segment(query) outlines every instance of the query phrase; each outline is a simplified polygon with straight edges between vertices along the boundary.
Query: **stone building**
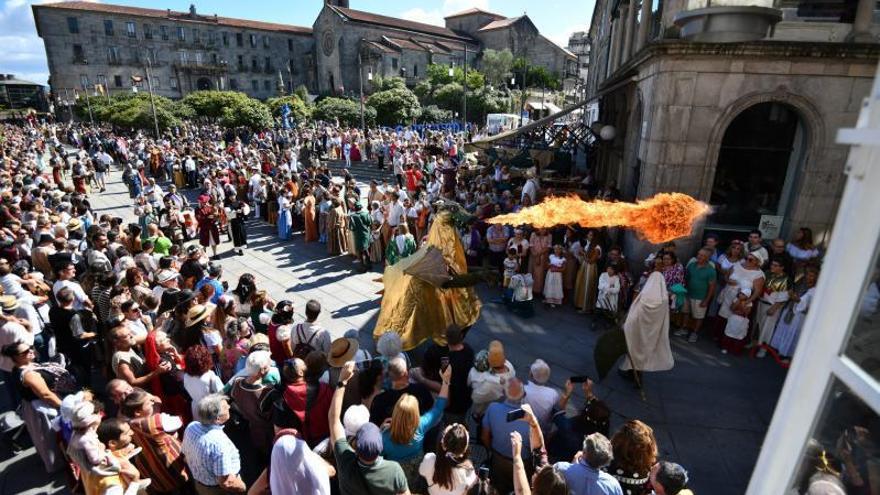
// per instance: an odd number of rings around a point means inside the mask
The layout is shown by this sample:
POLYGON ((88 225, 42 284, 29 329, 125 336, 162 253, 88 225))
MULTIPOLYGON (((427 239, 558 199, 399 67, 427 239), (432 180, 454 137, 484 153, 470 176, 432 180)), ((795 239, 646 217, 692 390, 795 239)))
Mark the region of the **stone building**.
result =
MULTIPOLYGON (((615 181, 626 200, 642 199, 666 191, 681 191, 712 205, 713 211, 692 238, 680 245, 681 253, 690 255, 704 234, 711 231, 728 238, 741 238, 751 229, 760 228, 769 236, 790 237, 799 227, 811 227, 817 244, 827 240, 842 192, 848 148, 834 142, 838 128, 854 126, 864 97, 869 91, 880 52, 877 35, 880 30, 872 21, 874 1, 860 0, 859 16, 845 9, 850 3, 824 2, 832 7, 818 13, 808 8, 810 1, 786 1, 781 20, 765 39, 729 43, 699 42, 682 38, 674 19, 688 3, 683 0, 664 1, 661 11, 652 10, 652 2, 598 0, 591 23, 592 60, 588 81, 588 98, 599 105, 598 125, 613 125, 616 130, 614 140, 597 144, 591 169, 600 182, 615 181)), ((654 247, 627 234, 626 246, 636 257, 654 247)))
POLYGON ((411 85, 424 77, 428 64, 438 64, 478 66, 482 49, 507 49, 563 78, 575 71, 576 57, 541 35, 527 16, 510 18, 473 9, 446 18, 446 26, 437 26, 350 9, 346 0, 327 0, 312 28, 199 14, 193 5, 188 12, 151 9, 78 1, 34 5, 32 9, 37 30, 45 45, 53 91, 92 90, 97 83, 112 93, 131 90, 132 76, 143 78, 149 68, 155 92, 175 99, 197 89, 235 89, 261 99, 276 95, 279 74, 288 92, 302 83, 314 94, 355 94, 363 81, 365 92, 371 89, 372 76, 401 76, 411 85))
POLYGON ((410 21, 352 9, 334 2, 327 2, 313 25, 315 35, 318 89, 322 93, 359 92, 358 73, 366 90, 370 90, 371 77, 375 75, 404 77, 409 86, 425 77, 425 69, 430 64, 462 65, 467 58, 468 67, 479 67, 479 54, 485 49, 509 50, 516 56, 524 57, 532 65, 542 66, 562 80, 575 73, 577 57, 540 34, 528 16, 510 18, 477 9, 471 9, 446 17, 444 27, 410 21))
POLYGON ((45 45, 50 73, 50 84, 57 95, 65 90, 93 91, 97 83, 111 93, 131 91, 133 76, 143 78, 149 65, 153 90, 160 95, 177 98, 197 89, 229 89, 242 91, 253 97, 264 98, 276 95, 279 72, 289 90, 301 84, 314 87, 314 66, 312 28, 199 14, 193 5, 188 12, 140 8, 79 1, 32 5, 37 31, 45 45))

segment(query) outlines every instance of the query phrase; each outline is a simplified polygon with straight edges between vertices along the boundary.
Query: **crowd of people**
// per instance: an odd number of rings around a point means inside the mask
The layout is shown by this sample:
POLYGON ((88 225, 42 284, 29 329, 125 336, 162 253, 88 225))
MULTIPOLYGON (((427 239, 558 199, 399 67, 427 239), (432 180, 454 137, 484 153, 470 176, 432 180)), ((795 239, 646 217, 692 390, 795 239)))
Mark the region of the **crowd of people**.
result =
MULTIPOLYGON (((376 357, 360 347, 356 329, 335 340, 323 326, 320 301, 310 300, 296 318, 293 301, 273 299, 250 273, 229 284, 217 253, 225 232, 240 255, 247 244, 246 220, 276 224, 281 240, 302 231, 301 242, 325 242, 330 255, 352 254, 363 271, 382 263, 393 264, 415 252, 429 230, 438 201, 457 201, 473 218, 460 233, 470 265, 496 268, 508 299, 519 282, 550 306, 571 305, 583 312, 617 316, 659 293, 664 311, 690 343, 711 328, 723 350, 737 352, 751 344, 757 352, 791 356, 816 283, 819 253, 805 228, 789 243, 775 239, 767 250, 758 232, 720 252, 719 239, 711 234, 692 260, 679 264, 674 244, 668 244, 636 268, 606 232, 568 227, 532 231, 485 224, 484 219, 532 205, 547 193, 533 173, 516 174, 499 161, 469 173, 461 135, 345 129, 332 126, 254 133, 191 125, 157 139, 97 127, 32 124, 4 126, 0 178, 0 337, 2 378, 48 473, 63 471, 87 494, 270 492, 274 494, 555 494, 672 495, 688 493, 688 474, 682 466, 661 458, 652 427, 632 418, 611 432, 611 408, 595 395, 592 380, 572 376, 561 390, 550 386, 550 366, 539 358, 530 364, 528 377, 519 377, 500 340, 475 350, 466 341, 467 328, 446 328, 444 343, 433 343, 420 355, 403 352, 399 335, 387 332, 376 342, 376 357), (133 222, 93 211, 88 194, 105 190, 110 174, 121 174, 133 199, 133 222), (322 160, 372 160, 395 175, 393 183, 371 183, 364 191, 345 170, 337 177, 322 160), (242 462, 264 469, 255 481, 242 479, 242 462), (570 403, 576 388, 586 397, 583 405, 570 403), (196 189, 192 205, 182 189, 196 189)), ((590 194, 613 201, 619 195, 611 184, 590 194)))

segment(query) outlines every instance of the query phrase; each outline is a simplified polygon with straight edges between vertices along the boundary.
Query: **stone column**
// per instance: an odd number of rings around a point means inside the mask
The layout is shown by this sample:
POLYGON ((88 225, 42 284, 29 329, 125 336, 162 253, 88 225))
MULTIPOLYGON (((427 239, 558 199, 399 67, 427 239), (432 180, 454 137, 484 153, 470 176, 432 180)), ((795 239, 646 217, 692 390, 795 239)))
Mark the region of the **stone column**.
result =
POLYGON ((642 0, 641 5, 641 13, 638 31, 638 38, 636 46, 636 52, 642 48, 647 44, 649 35, 650 35, 652 15, 652 0, 642 0))
POLYGON ((619 15, 613 24, 612 57, 612 72, 616 70, 621 65, 622 55, 623 36, 625 29, 626 5, 621 5, 619 15))
POLYGON ((873 13, 875 4, 875 0, 859 0, 856 13, 851 32, 848 36, 848 41, 857 42, 868 42, 872 41, 872 37, 870 29, 873 19, 873 13))
POLYGON ((628 61, 632 55, 635 30, 635 25, 637 14, 635 2, 637 0, 630 0, 626 8, 626 14, 624 34, 622 60, 622 64, 628 61))

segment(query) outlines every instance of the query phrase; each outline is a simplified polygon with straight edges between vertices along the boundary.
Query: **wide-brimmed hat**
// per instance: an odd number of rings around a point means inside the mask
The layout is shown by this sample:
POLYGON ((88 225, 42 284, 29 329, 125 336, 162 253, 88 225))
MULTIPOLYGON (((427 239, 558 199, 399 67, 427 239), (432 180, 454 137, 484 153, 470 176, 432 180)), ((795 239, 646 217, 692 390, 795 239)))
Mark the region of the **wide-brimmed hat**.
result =
POLYGON ((168 282, 177 278, 179 275, 178 273, 172 270, 159 270, 156 275, 156 282, 160 284, 168 282))
POLYGON ((9 295, 0 296, 0 308, 4 312, 8 313, 12 312, 17 309, 20 305, 19 300, 15 296, 9 295))
POLYGON ((330 352, 327 357, 328 363, 331 367, 339 368, 343 366, 345 362, 352 360, 359 348, 359 343, 357 339, 341 337, 335 340, 331 344, 330 352))
POLYGON ((185 325, 185 327, 190 327, 202 321, 211 316, 215 308, 215 305, 208 303, 204 305, 198 304, 194 305, 188 310, 185 325))
POLYGON ((82 227, 82 222, 77 218, 71 218, 67 225, 67 230, 77 230, 82 227))

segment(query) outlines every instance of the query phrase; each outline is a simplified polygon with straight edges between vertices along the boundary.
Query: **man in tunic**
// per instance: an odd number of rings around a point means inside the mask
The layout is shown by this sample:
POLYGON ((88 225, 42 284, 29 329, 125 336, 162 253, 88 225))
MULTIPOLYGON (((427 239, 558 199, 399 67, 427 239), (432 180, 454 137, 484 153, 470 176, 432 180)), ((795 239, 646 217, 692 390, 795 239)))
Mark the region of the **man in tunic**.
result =
POLYGON ((663 276, 658 267, 651 273, 643 289, 632 303, 624 324, 624 332, 628 353, 619 367, 626 378, 632 378, 636 372, 647 371, 665 371, 671 369, 674 365, 669 338, 669 299, 663 276))
POLYGON ((359 200, 355 202, 354 211, 349 213, 349 227, 352 233, 353 241, 352 251, 361 262, 361 270, 365 272, 371 268, 371 263, 369 257, 369 248, 372 239, 371 232, 372 220, 369 213, 364 209, 362 201, 359 200))

